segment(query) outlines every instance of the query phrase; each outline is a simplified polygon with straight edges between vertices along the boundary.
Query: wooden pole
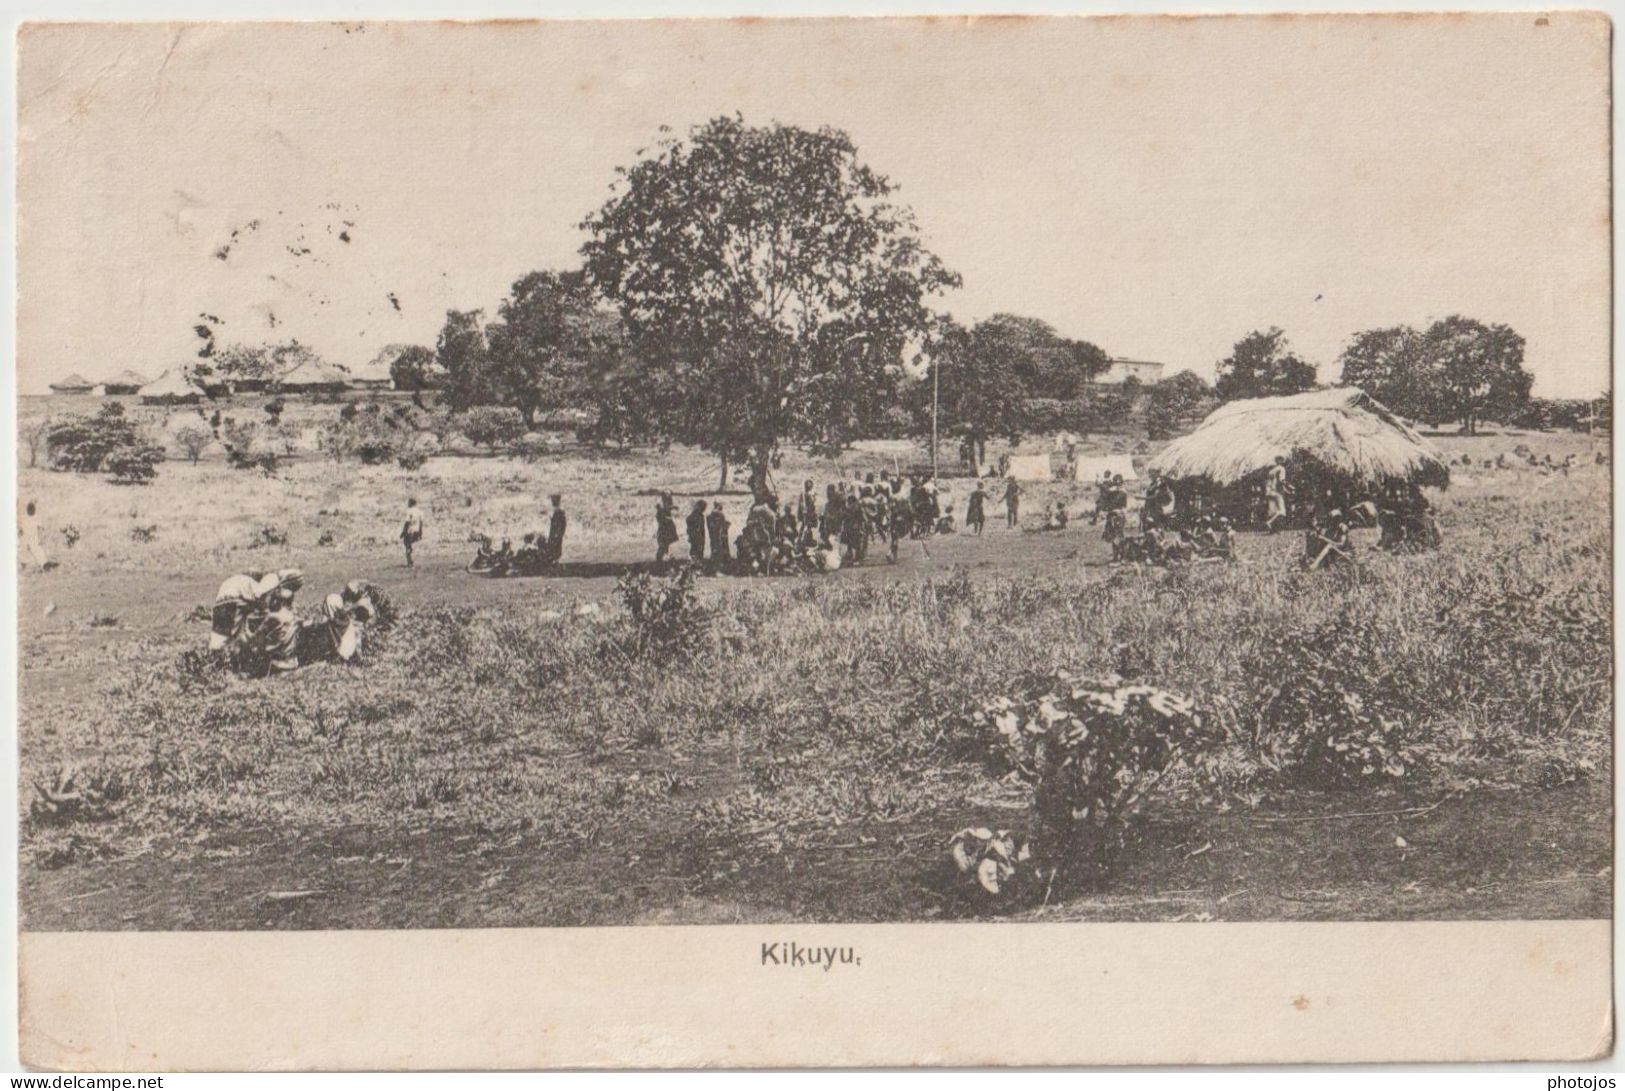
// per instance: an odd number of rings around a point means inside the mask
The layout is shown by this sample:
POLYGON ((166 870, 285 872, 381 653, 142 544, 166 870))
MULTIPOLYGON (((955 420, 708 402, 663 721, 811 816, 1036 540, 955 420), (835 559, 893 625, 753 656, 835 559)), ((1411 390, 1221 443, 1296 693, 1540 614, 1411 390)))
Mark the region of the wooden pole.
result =
POLYGON ((940 385, 939 378, 939 363, 934 355, 931 361, 933 380, 931 455, 932 475, 933 479, 938 478, 938 428, 939 394, 940 385))

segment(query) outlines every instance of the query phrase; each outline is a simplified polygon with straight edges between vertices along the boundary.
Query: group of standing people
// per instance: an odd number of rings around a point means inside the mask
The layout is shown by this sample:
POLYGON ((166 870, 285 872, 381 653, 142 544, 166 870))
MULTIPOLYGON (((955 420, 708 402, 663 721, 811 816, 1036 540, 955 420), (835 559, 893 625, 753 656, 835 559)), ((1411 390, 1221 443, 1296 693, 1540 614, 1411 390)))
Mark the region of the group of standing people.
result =
MULTIPOLYGON (((690 561, 706 564, 711 571, 768 574, 784 571, 828 571, 866 561, 875 542, 885 544, 892 562, 897 561, 902 542, 916 539, 929 557, 929 536, 958 530, 954 499, 949 489, 929 474, 913 475, 882 470, 829 482, 820 494, 811 478, 804 481, 796 500, 784 503, 764 482, 758 486, 737 536, 720 500, 694 500, 679 529, 679 508, 671 493, 662 493, 655 508, 655 559, 658 564, 671 559, 685 537, 690 561)), ((979 536, 985 527, 989 494, 979 478, 965 502, 964 527, 979 536)), ((1006 488, 1007 509, 1011 526, 1016 523, 1019 486, 1012 480, 1006 488)))

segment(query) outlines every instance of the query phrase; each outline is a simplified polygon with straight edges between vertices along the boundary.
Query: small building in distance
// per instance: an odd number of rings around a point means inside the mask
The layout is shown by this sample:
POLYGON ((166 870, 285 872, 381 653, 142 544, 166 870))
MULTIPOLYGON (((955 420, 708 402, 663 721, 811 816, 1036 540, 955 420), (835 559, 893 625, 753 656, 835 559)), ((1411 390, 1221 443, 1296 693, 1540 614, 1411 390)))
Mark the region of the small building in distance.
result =
POLYGON ((1094 381, 1104 384, 1122 384, 1132 377, 1143 384, 1150 385, 1160 382, 1165 366, 1162 362, 1136 360, 1120 357, 1112 357, 1109 362, 1109 368, 1094 381))
POLYGON ((127 369, 104 380, 101 384, 101 391, 103 395, 130 395, 135 394, 150 381, 135 371, 127 369))
POLYGON ((53 394, 88 394, 93 391, 94 385, 77 373, 71 373, 70 375, 48 385, 53 394))

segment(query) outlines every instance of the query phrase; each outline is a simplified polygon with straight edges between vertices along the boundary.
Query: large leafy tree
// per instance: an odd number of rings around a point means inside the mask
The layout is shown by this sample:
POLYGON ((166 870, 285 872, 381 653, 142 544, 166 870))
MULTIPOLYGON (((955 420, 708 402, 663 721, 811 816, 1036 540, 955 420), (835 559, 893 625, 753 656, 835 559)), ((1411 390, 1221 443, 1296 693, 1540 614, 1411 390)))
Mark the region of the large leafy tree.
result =
POLYGON ((373 358, 369 370, 383 368, 387 370, 396 389, 407 391, 416 391, 434 388, 443 380, 433 349, 421 345, 394 343, 386 346, 373 358))
POLYGON ((1092 343, 1062 338, 1048 323, 1036 318, 1001 313, 984 320, 976 328, 979 339, 986 343, 999 342, 1001 352, 1009 356, 1014 366, 1016 376, 1028 398, 1073 399, 1081 397, 1090 383, 1110 366, 1109 356, 1092 343))
POLYGON ((1413 418, 1433 422, 1438 419, 1438 393, 1425 335, 1409 326, 1400 326, 1357 332, 1340 355, 1342 384, 1358 387, 1394 411, 1413 418))
POLYGON ((478 405, 497 405, 518 409, 528 427, 534 425, 541 410, 584 405, 590 392, 593 369, 608 367, 622 340, 615 319, 597 308, 594 294, 581 271, 536 271, 518 279, 497 309, 496 321, 484 323, 481 312, 449 312, 437 346, 436 360, 444 371, 447 396, 453 408, 463 409, 478 405))
POLYGON ((1018 343, 985 320, 969 330, 951 319, 942 319, 930 344, 930 365, 938 370, 934 378, 929 372, 909 390, 909 399, 919 431, 929 432, 934 380, 936 382, 939 422, 944 432, 968 438, 976 464, 984 462, 986 440, 997 435, 1017 439, 1023 429, 1026 400, 1021 371, 1023 360, 1018 343))
POLYGON ((484 311, 476 309, 468 311, 449 310, 437 339, 435 354, 436 362, 445 376, 445 396, 451 408, 459 412, 477 405, 497 404, 498 396, 485 326, 484 311))
POLYGON ((904 376, 900 361, 905 343, 924 334, 931 320, 930 297, 960 282, 920 241, 911 211, 894 202, 894 183, 862 162, 848 134, 831 128, 750 127, 738 117, 717 118, 678 138, 664 138, 654 152, 620 173, 609 200, 582 224, 589 236, 582 249, 588 278, 621 311, 635 364, 663 394, 648 404, 645 431, 702 447, 728 461, 748 461, 758 482, 777 449, 787 441, 837 448, 878 420, 904 376))
POLYGON ((1484 323, 1455 314, 1432 324, 1425 336, 1427 352, 1435 378, 1439 419, 1460 421, 1463 431, 1472 435, 1485 418, 1508 420, 1516 416, 1529 400, 1533 377, 1523 366, 1525 340, 1508 326, 1484 323))
POLYGON ((1217 364, 1214 392, 1221 401, 1294 394, 1313 389, 1316 381, 1316 368, 1293 352, 1283 331, 1276 326, 1264 331, 1253 331, 1234 344, 1230 355, 1217 364))
POLYGON ((1154 439, 1165 439, 1175 434, 1181 426, 1199 416, 1213 404, 1213 389, 1206 381, 1191 371, 1183 370, 1150 387, 1146 397, 1145 420, 1149 436, 1154 439))

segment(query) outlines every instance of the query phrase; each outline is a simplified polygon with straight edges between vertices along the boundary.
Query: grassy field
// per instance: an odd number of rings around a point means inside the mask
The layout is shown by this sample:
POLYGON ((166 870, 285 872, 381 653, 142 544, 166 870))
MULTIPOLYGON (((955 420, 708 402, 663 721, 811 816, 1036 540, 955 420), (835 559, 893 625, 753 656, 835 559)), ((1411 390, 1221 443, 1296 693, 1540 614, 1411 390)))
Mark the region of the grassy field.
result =
MULTIPOLYGON (((813 579, 702 579, 692 648, 678 659, 644 655, 613 591, 616 576, 652 556, 654 491, 713 498, 717 466, 697 451, 570 452, 532 463, 462 456, 433 459, 420 471, 296 459, 276 476, 171 462, 144 488, 24 468, 20 492, 39 501, 56 570, 21 576, 23 920, 28 929, 481 926, 803 920, 914 920, 990 912, 957 897, 946 840, 965 825, 1024 828, 1029 797, 991 758, 965 713, 1037 669, 1122 667, 1194 698, 1225 726, 1222 745, 1170 775, 1112 875, 1015 912, 1020 918, 1141 920, 1576 917, 1610 912, 1610 472, 1591 458, 1604 441, 1574 434, 1440 439, 1478 462, 1519 445, 1582 458, 1571 475, 1468 469, 1438 503, 1445 550, 1402 558, 1364 550, 1358 572, 1302 574, 1294 565, 1297 537, 1242 535, 1239 564, 1172 571, 1112 568, 1095 528, 1005 530, 1001 510, 981 540, 962 535, 905 546, 901 561, 813 579), (207 634, 192 613, 232 571, 291 564, 308 572, 307 600, 356 576, 379 582, 407 612, 364 670, 317 666, 270 681, 189 677, 175 662, 207 634), (1270 637, 1306 633, 1331 622, 1364 641, 1351 669, 1377 687, 1403 688, 1409 772, 1332 788, 1304 776, 1288 739, 1259 725, 1270 637), (564 573, 547 579, 484 581, 463 574, 469 531, 536 528, 548 492, 564 491, 572 519, 564 573), (107 790, 103 806, 69 816, 27 813, 35 785, 70 769, 107 790), (417 569, 405 570, 394 537, 407 495, 427 508, 428 537, 417 569)), ((787 456, 781 482, 919 460, 921 451, 874 444, 834 462, 787 456)), ((1054 495, 1085 500, 1078 485, 1029 488, 1028 521, 1054 495)), ((722 496, 737 527, 747 502, 742 492, 722 496)), ((1133 439, 1107 436, 1100 449, 1135 450, 1133 439)))

